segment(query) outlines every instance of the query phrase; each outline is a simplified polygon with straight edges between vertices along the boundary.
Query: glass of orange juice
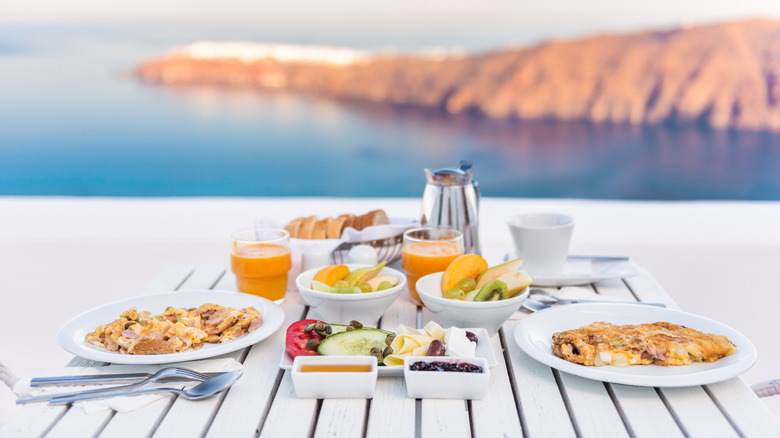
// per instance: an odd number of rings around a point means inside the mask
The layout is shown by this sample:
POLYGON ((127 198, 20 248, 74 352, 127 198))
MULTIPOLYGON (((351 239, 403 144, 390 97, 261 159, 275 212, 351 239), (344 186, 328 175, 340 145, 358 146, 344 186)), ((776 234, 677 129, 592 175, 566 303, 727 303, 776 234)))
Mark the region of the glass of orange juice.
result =
POLYGON ((256 228, 237 232, 232 234, 233 246, 231 252, 231 269, 235 276, 238 291, 260 296, 268 299, 277 303, 283 302, 286 293, 288 272, 291 268, 291 258, 289 244, 289 234, 285 229, 262 228, 256 228))
POLYGON ((407 275, 407 284, 411 299, 422 306, 422 303, 416 290, 416 282, 422 277, 429 274, 444 271, 452 260, 464 253, 464 242, 462 233, 454 229, 446 227, 425 227, 406 230, 403 236, 402 266, 407 275))

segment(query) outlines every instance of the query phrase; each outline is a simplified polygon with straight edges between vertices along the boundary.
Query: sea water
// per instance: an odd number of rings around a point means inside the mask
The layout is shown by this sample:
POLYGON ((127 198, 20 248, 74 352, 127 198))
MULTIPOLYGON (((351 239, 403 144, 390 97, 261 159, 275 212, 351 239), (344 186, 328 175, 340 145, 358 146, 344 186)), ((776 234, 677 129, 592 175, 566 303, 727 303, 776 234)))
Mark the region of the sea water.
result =
POLYGON ((166 52, 159 47, 137 46, 120 42, 72 38, 64 45, 27 47, 20 45, 0 46, 0 195, 141 196, 421 196, 425 181, 423 169, 455 166, 461 158, 475 161, 474 173, 484 196, 622 199, 719 199, 780 200, 780 134, 753 132, 713 131, 696 127, 605 125, 577 122, 491 120, 470 115, 448 115, 435 110, 370 103, 345 102, 290 93, 208 87, 173 87, 140 83, 131 75, 134 65, 166 52))

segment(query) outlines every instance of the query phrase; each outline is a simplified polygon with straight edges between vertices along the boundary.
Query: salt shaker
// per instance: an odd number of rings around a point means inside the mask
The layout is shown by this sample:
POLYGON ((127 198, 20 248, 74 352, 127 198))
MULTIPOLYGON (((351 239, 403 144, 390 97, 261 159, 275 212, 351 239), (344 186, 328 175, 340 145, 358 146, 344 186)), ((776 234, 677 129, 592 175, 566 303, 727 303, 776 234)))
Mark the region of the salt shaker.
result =
POLYGON ((353 247, 349 250, 348 255, 348 263, 361 264, 365 264, 374 265, 378 263, 378 255, 376 250, 371 246, 362 244, 353 247))

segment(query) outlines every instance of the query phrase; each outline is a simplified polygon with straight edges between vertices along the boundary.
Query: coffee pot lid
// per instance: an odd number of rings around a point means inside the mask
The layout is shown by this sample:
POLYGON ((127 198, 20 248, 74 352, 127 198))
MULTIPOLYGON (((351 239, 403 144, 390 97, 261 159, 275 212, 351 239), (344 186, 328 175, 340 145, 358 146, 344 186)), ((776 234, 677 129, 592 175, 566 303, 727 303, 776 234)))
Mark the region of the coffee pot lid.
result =
POLYGON ((425 171, 430 182, 449 185, 452 184, 462 185, 469 184, 473 176, 469 171, 474 165, 472 161, 461 160, 459 164, 458 168, 441 168, 434 171, 427 169, 425 171))

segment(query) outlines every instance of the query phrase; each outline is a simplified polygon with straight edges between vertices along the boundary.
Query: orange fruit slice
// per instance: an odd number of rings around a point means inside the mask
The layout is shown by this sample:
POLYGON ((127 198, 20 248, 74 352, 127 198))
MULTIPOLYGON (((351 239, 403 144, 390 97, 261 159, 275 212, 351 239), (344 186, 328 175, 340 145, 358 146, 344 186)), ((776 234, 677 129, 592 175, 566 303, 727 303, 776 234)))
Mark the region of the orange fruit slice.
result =
POLYGON ((446 291, 454 287, 461 280, 465 278, 475 278, 488 268, 488 264, 486 260, 479 255, 473 254, 464 254, 454 259, 448 266, 444 272, 442 279, 442 292, 446 291))
POLYGON ((318 281, 326 284, 332 287, 336 281, 344 279, 349 272, 349 268, 345 265, 329 265, 322 269, 317 273, 313 279, 313 281, 318 281))

